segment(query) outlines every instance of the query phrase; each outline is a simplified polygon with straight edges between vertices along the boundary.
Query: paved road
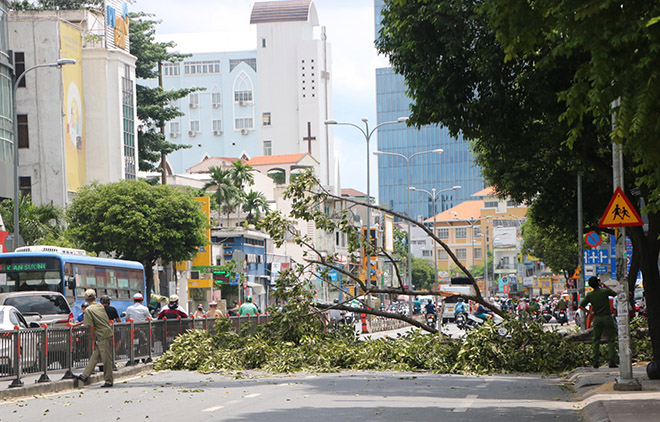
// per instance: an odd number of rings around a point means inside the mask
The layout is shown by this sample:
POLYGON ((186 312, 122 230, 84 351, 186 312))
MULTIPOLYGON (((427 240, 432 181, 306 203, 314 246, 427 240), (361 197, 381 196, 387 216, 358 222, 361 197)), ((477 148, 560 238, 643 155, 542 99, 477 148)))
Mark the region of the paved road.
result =
POLYGON ((509 422, 521 420, 548 421, 579 421, 581 417, 570 400, 571 394, 560 386, 557 378, 533 376, 499 376, 479 377, 410 373, 351 372, 324 374, 299 374, 291 376, 272 376, 234 377, 225 375, 164 371, 118 382, 113 389, 102 389, 97 385, 70 392, 0 404, 0 421, 121 421, 149 420, 154 421, 287 421, 424 421, 455 420, 480 422, 498 420, 509 422))

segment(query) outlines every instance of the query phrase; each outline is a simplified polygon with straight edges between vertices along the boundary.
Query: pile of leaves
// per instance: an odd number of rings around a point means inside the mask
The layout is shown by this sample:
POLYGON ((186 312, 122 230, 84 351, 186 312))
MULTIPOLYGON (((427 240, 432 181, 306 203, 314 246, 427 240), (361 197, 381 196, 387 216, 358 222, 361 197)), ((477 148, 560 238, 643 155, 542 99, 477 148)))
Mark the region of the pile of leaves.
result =
POLYGON ((417 330, 397 337, 371 340, 359 340, 351 330, 326 332, 321 323, 317 324, 315 318, 294 318, 285 311, 276 315, 268 324, 256 327, 247 327, 239 333, 230 332, 230 323, 227 319, 218 320, 215 335, 199 330, 191 331, 179 337, 170 348, 155 364, 156 369, 208 371, 230 371, 256 369, 272 372, 289 372, 304 371, 327 372, 343 370, 425 370, 441 373, 473 374, 523 372, 557 373, 585 365, 589 355, 588 348, 581 344, 568 342, 555 332, 546 332, 539 323, 508 320, 498 326, 489 323, 480 329, 469 332, 464 339, 456 340, 430 335, 417 330))

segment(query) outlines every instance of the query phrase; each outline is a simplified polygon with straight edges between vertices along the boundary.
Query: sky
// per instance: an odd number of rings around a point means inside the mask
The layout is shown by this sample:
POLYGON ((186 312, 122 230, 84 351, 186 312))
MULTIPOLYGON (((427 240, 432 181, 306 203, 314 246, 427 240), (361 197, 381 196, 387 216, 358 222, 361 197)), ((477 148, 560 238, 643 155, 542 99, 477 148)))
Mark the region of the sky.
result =
MULTIPOLYGON (((378 55, 374 46, 374 14, 373 0, 314 0, 321 25, 326 27, 326 32, 332 51, 333 105, 333 119, 362 125, 361 118, 367 117, 371 126, 376 124, 376 95, 375 68, 388 66, 387 58, 378 55)), ((130 7, 130 11, 153 13, 162 22, 157 28, 157 41, 173 41, 177 44, 176 51, 186 53, 250 50, 256 49, 256 28, 248 23, 254 0, 137 0, 130 7)), ((341 185, 366 192, 366 141, 356 128, 337 126, 334 131, 336 152, 339 156, 341 185)), ((371 195, 377 196, 377 159, 372 155, 370 159, 371 195)), ((377 138, 372 138, 370 145, 371 151, 377 150, 377 138)))

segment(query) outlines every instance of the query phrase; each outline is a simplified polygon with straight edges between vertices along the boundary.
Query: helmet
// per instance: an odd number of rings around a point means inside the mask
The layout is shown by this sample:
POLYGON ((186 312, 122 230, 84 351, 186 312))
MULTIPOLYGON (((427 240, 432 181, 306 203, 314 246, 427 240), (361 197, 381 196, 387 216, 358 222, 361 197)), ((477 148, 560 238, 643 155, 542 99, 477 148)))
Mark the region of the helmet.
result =
POLYGON ((463 302, 463 298, 461 298, 459 297, 457 301, 459 302, 463 302))
POLYGON ((172 302, 178 302, 179 298, 176 294, 172 294, 171 296, 170 294, 169 301, 172 302))
POLYGON ((211 301, 210 303, 209 301, 209 306, 212 307, 217 306, 217 302, 215 301, 211 301))
POLYGON ((144 299, 142 294, 141 293, 137 293, 133 296, 133 300, 136 301, 142 301, 144 299))
POLYGON ((110 296, 106 295, 102 296, 101 295, 100 302, 103 304, 110 304, 111 300, 110 296))
POLYGON ((252 303, 253 299, 252 296, 247 296, 246 298, 246 302, 251 303, 252 303))
POLYGON ((339 299, 335 298, 333 301, 333 303, 338 304, 339 303, 339 299))

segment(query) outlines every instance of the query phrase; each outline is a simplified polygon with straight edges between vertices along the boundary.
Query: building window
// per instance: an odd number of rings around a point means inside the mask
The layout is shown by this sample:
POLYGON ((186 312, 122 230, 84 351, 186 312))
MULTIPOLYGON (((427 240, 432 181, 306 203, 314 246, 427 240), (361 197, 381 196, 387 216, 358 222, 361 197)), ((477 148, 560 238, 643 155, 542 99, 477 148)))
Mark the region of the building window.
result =
POLYGON ((221 93, 219 92, 212 92, 211 97, 212 106, 214 107, 218 107, 221 103, 221 93))
POLYGON ((263 126, 270 126, 271 124, 271 113, 269 112, 264 112, 263 115, 263 126))
POLYGON ((484 201, 484 208, 497 208, 498 206, 498 201, 484 201))
POLYGON ((249 102, 253 102, 253 88, 251 79, 248 77, 247 73, 243 71, 236 78, 233 89, 234 93, 234 101, 239 103, 239 105, 244 105, 249 102))
POLYGON ((236 118, 235 121, 235 129, 239 130, 242 129, 254 129, 253 124, 253 119, 251 118, 236 118))
POLYGON ((239 102, 251 102, 253 97, 252 96, 252 91, 250 90, 242 90, 238 91, 234 91, 234 101, 239 102))
POLYGON ((212 121, 212 130, 221 132, 222 130, 222 121, 219 119, 217 119, 212 121))
POLYGON ((31 177, 27 176, 29 177, 19 177, 19 188, 20 192, 23 197, 30 195, 31 195, 31 177))
POLYGON ((173 134, 179 134, 180 132, 180 123, 177 121, 174 121, 170 122, 170 133, 173 134))
POLYGON ((245 63, 249 66, 256 72, 256 60, 255 58, 252 58, 248 59, 230 59, 229 64, 230 68, 230 72, 234 70, 234 68, 240 64, 241 62, 245 63))
POLYGON ((444 261, 448 260, 448 253, 443 249, 437 249, 438 260, 440 260, 444 261))
POLYGON ((262 37, 261 40, 261 46, 262 48, 266 48, 267 44, 266 38, 264 37, 262 37))
POLYGON ((481 228, 482 227, 474 225, 476 226, 472 226, 473 233, 473 237, 477 237, 481 236, 481 228))
POLYGON ((456 249, 456 257, 460 260, 465 260, 466 258, 466 249, 464 248, 460 248, 456 249))
POLYGON ((175 76, 179 76, 180 74, 180 64, 178 63, 164 63, 163 66, 163 75, 167 77, 175 76))
POLYGON ((191 120, 190 123, 190 131, 195 132, 200 132, 200 121, 198 120, 191 120))
POLYGON ((24 114, 17 114, 18 136, 18 148, 29 148, 29 139, 28 120, 28 116, 24 114))
POLYGON ((268 156, 268 155, 272 155, 272 141, 270 140, 264 140, 263 143, 263 155, 268 156))
POLYGON ((437 232, 438 237, 441 239, 448 239, 449 237, 449 229, 447 228, 439 228, 437 232))
POLYGON ((480 248, 475 248, 474 251, 474 259, 481 259, 482 257, 482 249, 480 248))
POLYGON ((220 74, 220 61, 192 61, 190 62, 184 62, 184 74, 189 75, 220 74))
POLYGON ((455 232, 456 234, 456 239, 465 239, 467 231, 465 227, 458 227, 455 232))
POLYGON ((432 250, 422 250, 422 257, 432 257, 432 250))
POLYGON ((190 93, 189 96, 189 104, 190 108, 197 108, 199 105, 199 93, 190 93))
POLYGON ((512 200, 508 200, 507 203, 507 207, 519 207, 520 205, 521 204, 517 202, 512 200))
MULTIPOLYGON (((19 76, 25 72, 25 56, 24 52, 14 52, 14 60, 15 74, 19 76)), ((18 87, 25 87, 26 83, 25 76, 19 83, 18 87)))
POLYGON ((134 83, 131 77, 131 67, 125 64, 124 71, 124 76, 122 79, 122 111, 123 127, 124 149, 124 160, 125 164, 124 175, 125 179, 130 180, 136 179, 137 172, 136 165, 135 119, 134 118, 135 111, 134 100, 134 83))

